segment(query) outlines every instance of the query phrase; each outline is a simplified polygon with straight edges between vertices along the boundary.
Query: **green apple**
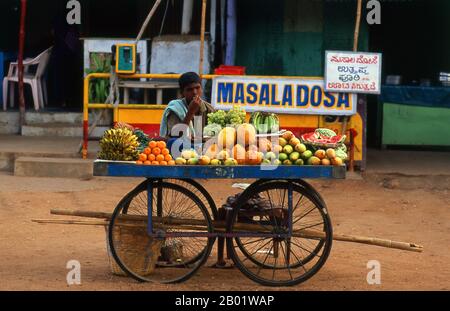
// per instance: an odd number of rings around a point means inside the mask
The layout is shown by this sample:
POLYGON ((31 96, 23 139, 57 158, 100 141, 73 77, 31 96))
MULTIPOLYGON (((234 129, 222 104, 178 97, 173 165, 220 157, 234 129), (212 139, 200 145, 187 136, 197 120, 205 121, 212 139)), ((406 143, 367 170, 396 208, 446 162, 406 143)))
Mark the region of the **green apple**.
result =
POLYGON ((299 165, 300 166, 304 165, 304 161, 302 159, 298 159, 295 163, 295 165, 299 165))
POLYGON ((307 160, 313 156, 313 155, 312 151, 308 150, 306 151, 302 154, 302 156, 303 160, 307 160))
POLYGON ((291 145, 287 145, 283 148, 283 152, 287 154, 288 155, 290 155, 294 150, 294 149, 291 145))
POLYGON ((277 157, 275 153, 273 152, 269 152, 265 155, 265 159, 271 161, 275 160, 276 158, 277 160, 277 157))
POLYGON ((286 139, 282 138, 279 139, 279 144, 281 147, 285 147, 288 143, 288 141, 286 139))
POLYGON ((289 159, 293 162, 295 163, 299 158, 300 160, 300 153, 296 152, 294 152, 290 154, 289 159))
POLYGON ((198 165, 199 163, 199 159, 197 158, 192 158, 188 160, 187 163, 189 165, 198 165))
POLYGON ((303 144, 301 143, 295 146, 295 150, 301 154, 303 154, 306 150, 307 152, 307 147, 303 144))
POLYGON ((221 161, 217 159, 213 159, 213 161, 212 159, 210 165, 216 166, 220 166, 221 165, 221 161))
POLYGON ((267 159, 265 159, 264 161, 263 159, 262 165, 271 165, 272 164, 271 160, 267 159))
POLYGON ((288 155, 284 153, 280 153, 278 159, 282 162, 286 161, 288 159, 288 155))
POLYGON ((232 158, 229 158, 225 160, 224 165, 227 166, 233 166, 237 165, 237 161, 236 160, 232 158))
POLYGON ((273 165, 277 166, 281 166, 282 165, 282 161, 281 161, 277 159, 273 161, 273 165))
POLYGON ((293 163, 289 160, 285 160, 283 163, 283 165, 288 165, 286 166, 293 165, 293 163))

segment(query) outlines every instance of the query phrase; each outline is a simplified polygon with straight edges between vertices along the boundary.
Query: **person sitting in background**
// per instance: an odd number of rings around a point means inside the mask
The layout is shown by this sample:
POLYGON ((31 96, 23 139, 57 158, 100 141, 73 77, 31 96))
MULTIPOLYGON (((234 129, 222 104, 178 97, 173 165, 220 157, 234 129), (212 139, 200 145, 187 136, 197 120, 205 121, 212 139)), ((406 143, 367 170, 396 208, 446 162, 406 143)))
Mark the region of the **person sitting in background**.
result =
POLYGON ((172 131, 179 123, 189 127, 188 137, 192 140, 195 136, 195 134, 193 121, 196 116, 201 116, 202 126, 202 133, 204 128, 206 125, 207 115, 212 112, 214 112, 214 108, 208 103, 201 99, 203 93, 200 76, 194 72, 186 72, 179 79, 179 84, 182 97, 183 98, 170 101, 163 114, 160 126, 160 136, 167 139, 169 148, 173 142, 182 135, 177 131, 172 131))

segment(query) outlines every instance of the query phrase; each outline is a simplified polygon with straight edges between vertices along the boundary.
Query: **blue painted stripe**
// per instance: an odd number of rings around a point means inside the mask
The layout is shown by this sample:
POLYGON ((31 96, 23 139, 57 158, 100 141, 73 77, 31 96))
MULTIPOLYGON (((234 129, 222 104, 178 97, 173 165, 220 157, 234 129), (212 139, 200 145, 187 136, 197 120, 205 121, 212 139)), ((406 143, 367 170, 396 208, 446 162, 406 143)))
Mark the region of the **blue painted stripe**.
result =
POLYGON ((335 176, 345 176, 345 167, 321 166, 286 166, 272 167, 250 166, 222 166, 218 167, 214 166, 146 166, 123 163, 107 163, 107 172, 106 176, 125 177, 167 178, 186 179, 297 179, 304 178, 308 179, 327 178, 338 178, 335 176))

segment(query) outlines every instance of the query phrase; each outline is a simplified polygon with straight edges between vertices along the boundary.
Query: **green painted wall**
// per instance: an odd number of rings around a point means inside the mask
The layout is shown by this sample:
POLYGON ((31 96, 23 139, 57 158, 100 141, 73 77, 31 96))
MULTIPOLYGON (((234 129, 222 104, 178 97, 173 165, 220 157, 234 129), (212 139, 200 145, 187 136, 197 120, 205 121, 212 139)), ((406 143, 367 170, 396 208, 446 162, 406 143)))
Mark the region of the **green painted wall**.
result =
MULTIPOLYGON (((353 45, 353 37, 356 7, 353 2, 337 2, 302 0, 286 0, 282 1, 272 0, 263 1, 251 0, 237 1, 238 7, 238 30, 236 60, 236 65, 247 66, 247 74, 280 75, 323 76, 324 51, 328 49, 341 50, 351 50, 353 45)), ((367 50, 368 46, 367 24, 362 23, 360 41, 360 50, 367 50)))
POLYGON ((450 136, 445 134, 450 132, 450 124, 448 121, 450 118, 450 109, 446 108, 437 108, 413 106, 390 103, 383 103, 383 137, 382 141, 383 145, 405 145, 428 146, 450 146, 450 136))

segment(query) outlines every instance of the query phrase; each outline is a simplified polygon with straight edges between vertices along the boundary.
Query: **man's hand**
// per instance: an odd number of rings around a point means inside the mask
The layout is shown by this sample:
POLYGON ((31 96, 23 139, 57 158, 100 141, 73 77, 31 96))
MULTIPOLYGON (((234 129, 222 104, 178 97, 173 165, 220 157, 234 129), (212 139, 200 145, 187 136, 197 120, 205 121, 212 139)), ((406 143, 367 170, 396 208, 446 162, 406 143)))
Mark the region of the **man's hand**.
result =
POLYGON ((202 103, 200 96, 195 96, 190 103, 189 106, 188 114, 192 114, 194 115, 198 113, 201 107, 201 103, 202 103))

